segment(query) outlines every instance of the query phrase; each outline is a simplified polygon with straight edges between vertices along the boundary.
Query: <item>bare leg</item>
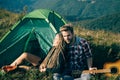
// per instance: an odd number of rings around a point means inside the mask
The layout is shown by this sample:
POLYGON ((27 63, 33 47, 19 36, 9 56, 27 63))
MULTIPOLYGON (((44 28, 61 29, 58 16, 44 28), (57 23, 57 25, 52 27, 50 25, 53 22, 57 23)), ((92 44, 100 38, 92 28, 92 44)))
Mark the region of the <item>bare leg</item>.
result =
POLYGON ((34 55, 29 53, 23 52, 25 53, 21 53, 23 54, 19 56, 14 62, 9 65, 13 66, 16 65, 16 66, 22 63, 23 60, 26 60, 32 64, 33 66, 37 66, 40 60, 41 60, 40 57, 34 55))

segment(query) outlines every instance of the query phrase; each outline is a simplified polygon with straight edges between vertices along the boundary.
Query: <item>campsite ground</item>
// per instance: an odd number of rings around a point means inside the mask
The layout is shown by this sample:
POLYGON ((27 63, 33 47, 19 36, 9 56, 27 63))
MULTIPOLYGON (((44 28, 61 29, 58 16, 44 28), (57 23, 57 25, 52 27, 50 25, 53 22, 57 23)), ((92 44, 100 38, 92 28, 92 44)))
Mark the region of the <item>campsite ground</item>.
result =
MULTIPOLYGON (((50 73, 42 73, 38 71, 40 70, 36 69, 32 69, 28 71, 22 70, 16 70, 3 75, 0 75, 0 80, 52 80, 52 74, 50 73)), ((95 76, 94 74, 91 78, 91 80, 107 80, 105 79, 110 80, 119 80, 117 76, 117 78, 115 77, 106 78, 105 76, 101 74, 102 75, 98 74, 100 75, 97 74, 95 76)))

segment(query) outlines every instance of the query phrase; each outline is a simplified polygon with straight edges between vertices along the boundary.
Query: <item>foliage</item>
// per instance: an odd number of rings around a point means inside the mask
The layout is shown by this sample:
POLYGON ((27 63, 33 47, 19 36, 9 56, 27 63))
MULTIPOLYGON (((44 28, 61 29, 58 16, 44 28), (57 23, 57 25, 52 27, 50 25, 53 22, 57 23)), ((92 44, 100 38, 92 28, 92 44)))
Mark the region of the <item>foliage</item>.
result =
POLYGON ((12 1, 14 0, 9 1, 11 0, 3 0, 1 1, 0 2, 0 7, 3 8, 16 12, 20 12, 22 11, 24 6, 29 6, 28 11, 31 11, 35 9, 41 8, 50 9, 55 11, 59 13, 71 21, 78 20, 88 19, 95 18, 105 15, 112 14, 118 12, 120 12, 120 8, 119 3, 120 5, 120 0, 27 0, 23 1, 19 0, 12 1))
MULTIPOLYGON (((3 75, 0 75, 0 80, 53 80, 52 76, 53 74, 52 73, 42 72, 43 73, 39 72, 39 70, 34 68, 28 71, 22 70, 23 69, 19 70, 21 69, 18 70, 18 69, 14 71, 7 73, 3 75)), ((97 75, 92 75, 90 80, 119 80, 119 76, 117 77, 105 77, 104 75, 100 75, 96 74, 97 75)))
POLYGON ((84 26, 82 27, 93 30, 104 30, 113 32, 118 33, 120 33, 120 14, 119 16, 120 13, 114 13, 116 14, 107 15, 94 19, 89 20, 85 21, 87 20, 79 22, 78 22, 80 26, 84 26))
POLYGON ((13 71, 7 73, 3 75, 0 75, 0 80, 52 80, 52 75, 53 74, 49 73, 44 72, 42 73, 37 69, 34 68, 32 69, 28 71, 27 71, 23 69, 17 69, 13 71))

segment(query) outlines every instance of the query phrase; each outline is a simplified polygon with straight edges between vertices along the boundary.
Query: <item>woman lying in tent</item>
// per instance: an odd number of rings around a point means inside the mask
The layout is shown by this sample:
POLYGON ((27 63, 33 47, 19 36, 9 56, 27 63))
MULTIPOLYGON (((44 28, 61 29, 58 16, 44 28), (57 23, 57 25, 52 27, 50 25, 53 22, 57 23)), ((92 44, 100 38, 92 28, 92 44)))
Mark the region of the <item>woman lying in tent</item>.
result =
MULTIPOLYGON (((65 60, 64 52, 65 50, 65 43, 61 34, 60 33, 56 35, 53 41, 53 46, 48 53, 47 57, 46 57, 43 62, 41 59, 41 58, 35 55, 25 52, 21 55, 14 61, 10 65, 4 66, 1 68, 6 72, 8 72, 17 68, 18 67, 22 68, 23 67, 25 66, 20 66, 20 64, 24 61, 22 60, 26 60, 32 64, 33 66, 38 67, 40 68, 38 69, 42 72, 47 71, 45 70, 49 70, 53 72, 58 72, 63 71, 60 69, 64 69, 60 66, 64 64, 65 60)), ((26 67, 26 69, 30 69, 30 67, 26 67)))

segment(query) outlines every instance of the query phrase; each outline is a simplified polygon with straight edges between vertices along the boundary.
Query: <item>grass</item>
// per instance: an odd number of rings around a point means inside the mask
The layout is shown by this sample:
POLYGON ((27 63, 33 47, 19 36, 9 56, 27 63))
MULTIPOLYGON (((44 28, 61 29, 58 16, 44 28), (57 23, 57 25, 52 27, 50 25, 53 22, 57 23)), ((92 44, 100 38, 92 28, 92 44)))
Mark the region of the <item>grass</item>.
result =
MULTIPOLYGON (((0 75, 0 80, 53 80, 52 77, 52 73, 42 72, 44 73, 39 72, 39 70, 37 69, 32 69, 28 71, 22 70, 18 69, 20 70, 16 69, 18 70, 15 70, 3 75, 0 75)), ((96 75, 92 75, 90 80, 120 80, 120 77, 110 77, 108 78, 103 75, 97 74, 96 75)))
POLYGON ((36 69, 32 69, 28 71, 21 69, 17 69, 15 70, 2 75, 0 75, 0 80, 52 80, 52 74, 44 72, 42 73, 38 71, 40 70, 36 69))

